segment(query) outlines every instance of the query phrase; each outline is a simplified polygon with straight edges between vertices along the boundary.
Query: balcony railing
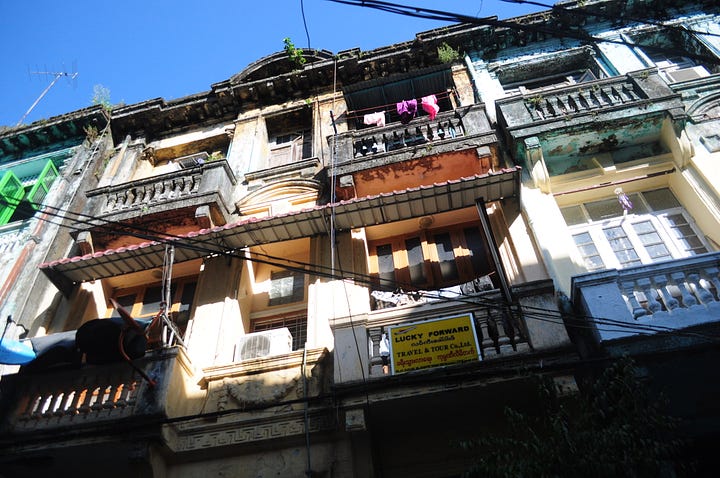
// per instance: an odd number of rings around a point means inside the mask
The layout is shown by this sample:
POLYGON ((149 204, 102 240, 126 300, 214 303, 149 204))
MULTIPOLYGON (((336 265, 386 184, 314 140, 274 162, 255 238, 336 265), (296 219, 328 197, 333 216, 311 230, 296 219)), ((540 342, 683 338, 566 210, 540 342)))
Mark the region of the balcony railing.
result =
POLYGON ((412 152, 422 147, 429 153, 435 154, 458 140, 471 135, 492 133, 483 109, 482 105, 474 105, 450 111, 440 112, 433 121, 426 117, 421 117, 414 119, 408 124, 394 123, 381 127, 374 127, 340 134, 337 138, 338 156, 339 162, 350 162, 360 159, 368 159, 406 152, 412 152))
POLYGON ((368 332, 371 354, 370 358, 371 376, 382 375, 382 359, 380 353, 380 342, 384 327, 400 324, 407 325, 432 318, 462 314, 471 312, 474 319, 477 342, 482 361, 502 356, 530 351, 530 345, 527 330, 519 308, 503 305, 499 290, 492 290, 472 295, 472 303, 496 304, 479 306, 467 304, 471 301, 458 301, 458 296, 453 293, 433 293, 420 300, 409 294, 407 300, 395 307, 379 309, 371 313, 368 322, 368 332), (411 307, 413 320, 407 320, 411 307))
MULTIPOLYGON (((567 121, 572 120, 576 122, 617 119, 628 116, 628 110, 635 109, 644 114, 657 111, 669 111, 673 114, 682 114, 683 109, 678 95, 674 93, 660 77, 656 71, 647 70, 622 76, 608 78, 600 80, 504 98, 496 102, 499 114, 507 128, 511 130, 536 127, 561 120, 562 127, 567 127, 567 121)), ((538 131, 531 131, 527 135, 537 135, 538 131)))
POLYGON ((575 89, 564 90, 531 97, 525 97, 524 102, 534 119, 543 120, 549 118, 563 117, 578 113, 589 112, 601 109, 625 105, 647 98, 647 94, 635 83, 621 78, 621 81, 595 85, 589 88, 580 87, 575 89))
POLYGON ((23 373, 3 377, 2 384, 4 409, 9 415, 4 418, 5 433, 22 432, 72 426, 91 425, 99 426, 107 422, 113 422, 130 417, 163 415, 167 406, 162 401, 174 369, 174 364, 179 358, 178 347, 151 352, 145 357, 135 361, 136 365, 156 382, 153 386, 128 364, 124 362, 105 365, 86 366, 81 368, 69 368, 47 372, 23 373))
POLYGON ((138 216, 163 212, 169 209, 178 209, 192 206, 196 207, 209 204, 217 207, 227 216, 231 210, 232 203, 230 195, 236 179, 226 160, 216 160, 200 165, 125 183, 95 189, 87 192, 92 211, 91 215, 114 221, 123 220, 138 216))
POLYGON ((669 327, 675 329, 713 322, 720 322, 720 253, 710 253, 692 257, 620 270, 603 271, 573 278, 574 300, 581 299, 591 317, 611 318, 618 326, 610 327, 599 327, 600 340, 609 340, 638 334, 660 332, 669 327))

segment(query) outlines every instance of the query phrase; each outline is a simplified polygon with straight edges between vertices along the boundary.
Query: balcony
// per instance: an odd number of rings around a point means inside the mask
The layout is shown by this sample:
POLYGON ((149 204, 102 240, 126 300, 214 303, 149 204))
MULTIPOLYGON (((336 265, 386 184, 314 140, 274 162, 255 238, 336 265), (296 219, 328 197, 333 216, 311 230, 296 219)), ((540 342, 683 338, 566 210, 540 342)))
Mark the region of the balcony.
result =
MULTIPOLYGON (((424 299, 410 297, 399 305, 373 310, 366 314, 364 320, 357 315, 346 322, 341 318, 333 325, 336 345, 335 380, 340 385, 368 378, 381 380, 390 376, 383 368, 383 355, 381 351, 382 336, 391 328, 413 328, 427 326, 428 320, 437 324, 438 329, 455 326, 450 324, 453 318, 470 316, 474 330, 474 341, 477 346, 477 358, 465 361, 469 369, 492 367, 492 363, 500 359, 520 358, 529 354, 540 353, 550 353, 567 348, 570 343, 561 321, 554 323, 526 320, 525 309, 532 310, 539 308, 546 311, 557 310, 552 282, 548 280, 514 286, 511 293, 515 299, 509 306, 501 291, 496 289, 462 295, 450 290, 428 292, 424 299), (358 342, 361 348, 362 357, 356 352, 358 342), (356 350, 354 354, 347 351, 356 350)), ((434 357, 430 359, 425 349, 412 354, 414 359, 432 360, 432 364, 416 372, 431 373, 433 369, 445 374, 442 370, 460 363, 452 358, 434 357)), ((415 348, 445 346, 450 354, 465 344, 455 343, 459 336, 411 345, 415 348)), ((390 350, 390 362, 403 359, 399 350, 390 350)), ((395 374, 408 372, 404 365, 396 363, 395 374)))
MULTIPOLYGON (((344 174, 425 156, 436 155, 461 149, 476 148, 495 142, 496 137, 490 126, 482 105, 473 105, 439 113, 432 121, 426 116, 415 118, 409 124, 394 123, 381 127, 375 127, 343 133, 336 138, 338 157, 335 174, 344 174), (465 145, 472 136, 472 146, 465 145)), ((331 145, 334 137, 329 137, 328 141, 331 145)))
POLYGON ((80 229, 89 229, 102 225, 109 221, 120 222, 153 216, 187 208, 197 209, 204 206, 209 208, 213 223, 222 225, 226 223, 232 210, 232 192, 236 179, 227 161, 223 159, 195 165, 164 174, 115 185, 99 188, 85 192, 88 199, 87 214, 100 219, 76 224, 80 229))
POLYGON ((603 321, 595 324, 597 338, 601 343, 640 335, 655 334, 707 324, 720 323, 720 253, 715 252, 687 258, 619 270, 609 270, 577 276, 573 280, 573 303, 583 306, 584 314, 603 321))
POLYGON ((683 121, 685 117, 684 108, 679 94, 672 91, 655 70, 645 70, 618 77, 614 77, 505 98, 496 102, 499 123, 516 157, 521 158, 525 155, 524 140, 536 136, 543 148, 546 160, 554 158, 558 161, 569 158, 590 157, 612 153, 626 161, 633 158, 625 157, 640 154, 632 150, 642 146, 648 150, 657 149, 664 120, 667 116, 674 121, 683 121))
POLYGON ((33 432, 52 432, 70 427, 95 429, 114 426, 122 421, 135 418, 166 417, 170 413, 166 401, 169 386, 177 374, 184 374, 187 369, 187 357, 176 347, 149 352, 145 357, 133 361, 139 368, 156 382, 153 387, 125 362, 76 368, 66 368, 44 372, 26 373, 4 376, 1 385, 3 418, 2 433, 7 438, 33 432))

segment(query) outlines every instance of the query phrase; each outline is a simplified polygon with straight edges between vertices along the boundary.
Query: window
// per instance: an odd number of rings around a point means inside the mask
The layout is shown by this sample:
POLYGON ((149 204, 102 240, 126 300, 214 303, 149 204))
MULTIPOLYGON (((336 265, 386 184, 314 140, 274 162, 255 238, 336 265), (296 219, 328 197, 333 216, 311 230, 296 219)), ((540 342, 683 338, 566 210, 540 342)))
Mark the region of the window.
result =
POLYGON ((438 289, 469 282, 477 278, 492 274, 495 270, 490 259, 488 246, 478 226, 463 225, 436 231, 426 231, 374 241, 369 244, 370 255, 369 260, 370 273, 376 278, 376 289, 391 291, 402 288, 407 290, 438 289))
POLYGON ((293 339, 293 351, 304 348, 307 337, 307 315, 288 315, 290 316, 276 317, 268 319, 256 320, 252 322, 251 332, 258 332, 285 327, 289 329, 293 339))
POLYGON ((541 91, 546 89, 566 86, 593 81, 610 76, 608 72, 608 66, 603 64, 601 55, 597 55, 592 49, 584 47, 573 51, 565 51, 561 55, 553 54, 541 55, 535 58, 512 64, 504 64, 494 71, 504 90, 507 95, 541 91))
POLYGON ((642 53, 650 63, 658 68, 659 73, 670 83, 700 78, 709 76, 713 66, 709 64, 703 64, 697 59, 683 56, 681 52, 693 52, 699 56, 711 59, 717 57, 698 35, 681 29, 665 30, 654 29, 632 35, 632 40, 640 46, 642 53))
MULTIPOLYGON (((454 84, 450 70, 444 67, 439 71, 432 69, 421 72, 416 72, 411 76, 396 78, 389 81, 379 82, 375 80, 360 84, 356 84, 345 88, 344 92, 349 111, 348 119, 354 121, 355 130, 373 126, 364 124, 364 115, 370 113, 385 112, 386 123, 399 122, 401 118, 397 112, 396 104, 404 100, 417 99, 418 105, 417 116, 423 116, 428 114, 420 107, 420 101, 424 96, 435 95, 438 101, 439 111, 449 111, 454 109, 455 100, 453 96, 454 84)), ((352 121, 348 127, 352 128, 352 121)))
POLYGON ((295 271, 273 271, 271 274, 271 281, 268 305, 272 306, 304 301, 304 296, 305 282, 303 273, 295 271))
POLYGON ((266 123, 270 153, 268 164, 270 168, 294 163, 306 158, 312 157, 312 136, 311 132, 312 114, 310 108, 304 108, 267 118, 266 123))
POLYGON ((59 175, 58 170, 52 159, 42 159, 17 165, 8 170, 0 171, 0 225, 6 224, 12 221, 25 219, 33 216, 36 211, 40 208, 52 185, 59 175))
MULTIPOLYGON (((162 293, 163 287, 159 285, 149 285, 117 290, 112 297, 122 306, 136 319, 153 319, 159 311, 163 300, 162 293)), ((170 295, 172 303, 170 307, 170 314, 171 318, 183 334, 189 319, 196 289, 196 278, 182 278, 173 281, 170 295)), ((119 316, 115 310, 111 308, 109 316, 119 316)))
POLYGON ((633 266, 701 254, 709 250, 702 237, 696 230, 692 220, 668 188, 628 195, 633 206, 626 214, 616 197, 562 208, 561 211, 572 233, 574 241, 589 272, 609 268, 625 268, 633 266))

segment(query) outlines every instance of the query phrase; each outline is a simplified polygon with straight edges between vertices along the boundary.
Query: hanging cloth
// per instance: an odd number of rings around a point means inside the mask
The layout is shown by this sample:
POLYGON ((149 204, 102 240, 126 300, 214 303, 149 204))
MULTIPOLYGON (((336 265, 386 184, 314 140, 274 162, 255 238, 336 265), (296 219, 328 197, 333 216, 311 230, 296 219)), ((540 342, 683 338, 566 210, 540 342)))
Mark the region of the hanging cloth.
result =
POLYGON ((364 115, 363 121, 365 125, 373 125, 381 127, 385 126, 385 111, 371 113, 364 115))
POLYGON ((401 124, 407 124, 415 117, 417 110, 417 99, 412 99, 410 100, 404 100, 397 103, 397 111, 400 117, 401 124))
POLYGON ((424 111, 428 113, 430 120, 434 120, 436 116, 439 111, 439 107, 437 103, 437 98, 434 94, 426 96, 421 99, 421 105, 424 111))

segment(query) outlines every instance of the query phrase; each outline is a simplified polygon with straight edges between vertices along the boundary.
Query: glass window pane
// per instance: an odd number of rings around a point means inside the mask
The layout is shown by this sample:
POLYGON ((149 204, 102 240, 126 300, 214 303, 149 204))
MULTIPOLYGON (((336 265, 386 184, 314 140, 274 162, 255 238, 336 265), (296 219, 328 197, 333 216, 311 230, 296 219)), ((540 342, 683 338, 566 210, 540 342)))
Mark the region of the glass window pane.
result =
MULTIPOLYGON (((113 297, 118 303, 118 304, 127 310, 131 315, 135 303, 137 294, 134 293, 126 295, 113 297)), ((111 313, 111 317, 120 317, 120 314, 114 308, 111 313)))
POLYGON ((575 241, 575 243, 579 245, 584 244, 592 243, 593 242, 591 237, 589 233, 587 232, 584 232, 576 234, 573 237, 575 241))
POLYGON ((376 248, 378 263, 380 283, 380 288, 392 290, 396 288, 395 281, 395 267, 393 257, 392 244, 384 244, 386 245, 381 245, 376 248))
POLYGON ((622 216, 623 210, 619 202, 616 198, 609 199, 585 204, 585 207, 590 217, 594 221, 600 221, 616 217, 622 216))
POLYGON ((606 268, 602 258, 598 255, 594 255, 596 256, 591 256, 585 257, 585 265, 589 271, 593 271, 606 268))
POLYGON ((183 285, 178 311, 175 317, 175 323, 180 328, 180 332, 184 334, 190 315, 190 311, 193 302, 196 289, 196 282, 190 282, 183 285))
POLYGON ((489 274, 495 269, 491 266, 488 260, 488 256, 482 234, 477 227, 472 227, 470 228, 465 228, 464 231, 465 240, 470 253, 470 258, 474 274, 478 276, 489 274))
POLYGON ((458 279, 459 276, 456 263, 451 239, 449 234, 445 233, 446 234, 439 234, 434 236, 434 240, 437 251, 442 279, 447 281, 458 279))
POLYGON ((692 255, 709 252, 688 222, 684 215, 680 214, 670 214, 665 217, 672 231, 677 244, 685 253, 692 255))
POLYGON ((587 245, 583 245, 579 246, 579 249, 582 255, 585 256, 597 255, 598 253, 596 246, 593 244, 585 244, 587 245))
POLYGON ((628 213, 637 214, 644 214, 649 212, 647 207, 645 203, 642 199, 640 194, 636 193, 627 195, 629 198, 633 206, 632 209, 628 211, 628 213))
POLYGON ((581 206, 571 206, 567 207, 561 208, 561 213, 564 218, 567 225, 570 226, 588 223, 587 218, 581 206))
POLYGON ((160 310, 160 305, 162 301, 162 287, 160 286, 146 288, 143 298, 143 302, 140 314, 142 316, 153 315, 157 314, 160 310))
POLYGON ((408 260, 408 265, 410 276, 411 284, 416 285, 422 284, 426 282, 424 267, 425 260, 422 249, 422 244, 419 237, 415 237, 406 240, 405 243, 408 260))
POLYGON ((673 208, 682 206, 673 194, 668 188, 664 188, 643 193, 645 199, 652 209, 652 210, 656 211, 673 208))
POLYGON ((639 237, 643 245, 647 245, 645 246, 661 243, 663 242, 657 232, 649 232, 651 233, 639 234, 639 237))
POLYGON ((635 223, 634 222, 633 227, 638 234, 642 234, 646 233, 655 232, 656 230, 652 223, 649 221, 643 221, 641 222, 635 223))
POLYGON ((671 258, 671 254, 667 248, 664 244, 656 244, 645 248, 646 249, 651 258, 655 260, 666 258, 671 258))
POLYGON ((296 271, 275 271, 271 273, 271 280, 268 305, 272 306, 302 301, 304 298, 304 274, 296 271))
POLYGON ((634 265, 639 265, 641 262, 633 246, 622 227, 618 226, 614 227, 605 228, 604 232, 621 266, 626 267, 634 265))

